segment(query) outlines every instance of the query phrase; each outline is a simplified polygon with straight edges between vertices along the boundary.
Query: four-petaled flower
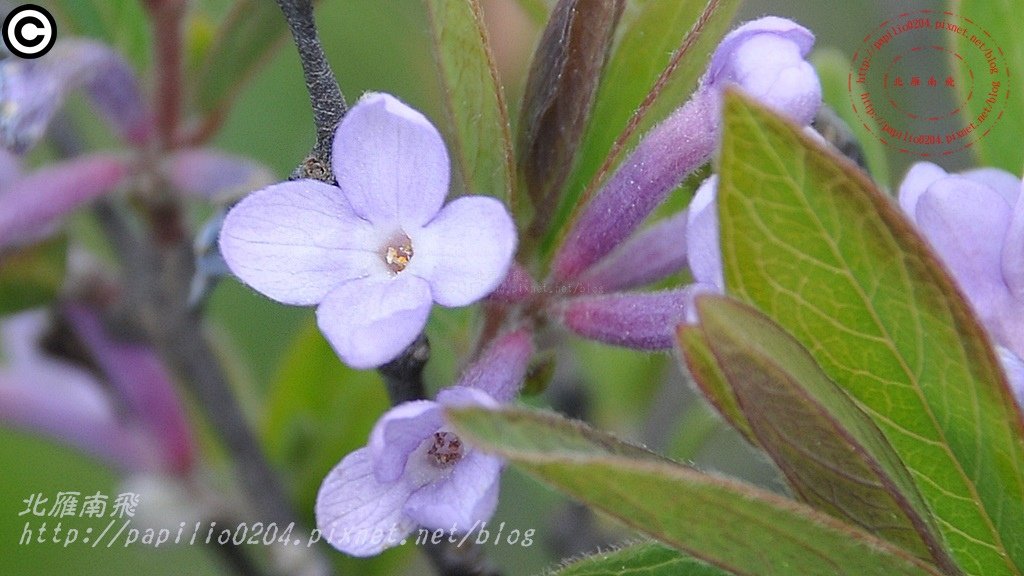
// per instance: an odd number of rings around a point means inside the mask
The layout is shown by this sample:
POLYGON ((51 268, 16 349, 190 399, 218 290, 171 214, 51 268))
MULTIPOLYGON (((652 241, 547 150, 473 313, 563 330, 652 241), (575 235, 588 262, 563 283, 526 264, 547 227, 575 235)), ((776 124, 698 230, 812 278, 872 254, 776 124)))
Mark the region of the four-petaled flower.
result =
POLYGON ((355 368, 372 368, 388 362, 414 341, 426 323, 432 302, 451 307, 468 305, 494 291, 509 270, 516 244, 515 226, 505 206, 494 198, 475 196, 459 198, 442 207, 449 185, 449 158, 440 134, 423 115, 387 94, 373 93, 364 96, 347 114, 335 132, 332 167, 339 186, 306 179, 276 184, 248 196, 227 215, 219 243, 228 266, 242 281, 275 300, 294 305, 316 305, 319 326, 343 360, 355 368))
POLYGON ((445 423, 442 409, 447 406, 477 405, 495 409, 499 403, 488 394, 476 388, 456 386, 439 392, 436 401, 420 400, 400 404, 386 413, 372 431, 368 445, 349 454, 329 474, 320 488, 315 509, 318 527, 327 541, 340 550, 354 556, 370 556, 397 545, 418 526, 454 532, 468 532, 490 518, 496 508, 502 460, 466 445, 445 423))

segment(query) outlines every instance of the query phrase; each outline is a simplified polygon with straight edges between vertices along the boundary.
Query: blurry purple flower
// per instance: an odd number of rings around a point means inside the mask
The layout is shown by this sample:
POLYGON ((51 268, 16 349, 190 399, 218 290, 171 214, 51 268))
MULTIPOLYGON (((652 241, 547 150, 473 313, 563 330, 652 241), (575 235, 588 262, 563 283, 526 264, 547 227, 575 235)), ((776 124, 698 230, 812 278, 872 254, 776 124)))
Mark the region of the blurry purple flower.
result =
POLYGON ((6 318, 0 325, 0 345, 6 361, 0 369, 0 424, 44 434, 79 448, 127 471, 184 473, 192 469, 194 445, 187 424, 169 378, 153 352, 144 346, 113 341, 102 329, 99 317, 86 308, 71 306, 66 311, 74 336, 83 344, 106 378, 106 383, 84 367, 50 355, 43 351, 41 341, 49 325, 49 315, 43 310, 28 311, 6 318))
POLYGON ((151 117, 143 99, 134 71, 119 54, 107 46, 90 40, 69 39, 58 41, 50 52, 38 59, 28 60, 10 58, 0 62, 0 145, 19 154, 28 150, 41 139, 50 123, 70 92, 83 88, 96 109, 125 142, 135 145, 146 143, 152 132, 151 117))
POLYGON ((372 431, 368 446, 350 453, 329 474, 319 489, 315 510, 318 529, 332 546, 352 556, 370 556, 397 545, 418 526, 455 532, 467 532, 490 518, 496 508, 502 460, 469 447, 446 425, 443 416, 444 407, 467 405, 498 407, 497 401, 484 392, 473 388, 457 386, 439 392, 436 401, 421 400, 403 403, 385 413, 372 431))
POLYGON ((814 37, 808 30, 786 19, 766 17, 745 24, 728 34, 718 46, 698 89, 689 101, 645 135, 636 148, 586 206, 557 253, 552 267, 555 280, 561 282, 575 279, 621 244, 686 176, 710 160, 719 139, 721 96, 726 87, 735 86, 798 123, 807 124, 813 119, 821 103, 821 87, 814 69, 804 58, 814 43, 814 37))
POLYGON ((910 169, 899 189, 900 206, 930 243, 954 277, 981 321, 997 343, 1007 348, 1018 358, 1024 357, 1024 197, 1021 193, 1022 181, 1010 173, 990 168, 974 170, 952 175, 932 163, 918 163, 910 169))
POLYGON ((441 136, 425 117, 388 94, 367 94, 347 114, 336 131, 332 166, 338 187, 311 180, 298 180, 274 185, 249 195, 226 216, 219 247, 230 268, 242 281, 275 300, 294 305, 317 305, 318 325, 344 361, 355 368, 371 368, 387 363, 413 342, 426 323, 432 302, 451 307, 468 305, 492 292, 507 275, 516 245, 515 227, 505 207, 492 197, 462 197, 442 207, 449 185, 449 159, 441 136))
POLYGON ((24 245, 40 240, 53 233, 63 217, 82 205, 117 187, 129 173, 128 160, 121 156, 110 154, 97 154, 84 156, 62 163, 54 164, 25 175, 19 172, 16 159, 8 152, 0 149, 0 253, 6 248, 24 245))
POLYGON ((163 162, 163 173, 175 190, 187 196, 222 204, 228 204, 242 197, 251 191, 272 184, 276 179, 268 168, 251 159, 206 148, 193 148, 171 152, 163 162))
POLYGON ((535 350, 530 333, 524 329, 518 329, 497 337, 483 352, 478 358, 463 371, 457 386, 478 389, 500 402, 509 402, 516 398, 525 379, 531 358, 535 350))

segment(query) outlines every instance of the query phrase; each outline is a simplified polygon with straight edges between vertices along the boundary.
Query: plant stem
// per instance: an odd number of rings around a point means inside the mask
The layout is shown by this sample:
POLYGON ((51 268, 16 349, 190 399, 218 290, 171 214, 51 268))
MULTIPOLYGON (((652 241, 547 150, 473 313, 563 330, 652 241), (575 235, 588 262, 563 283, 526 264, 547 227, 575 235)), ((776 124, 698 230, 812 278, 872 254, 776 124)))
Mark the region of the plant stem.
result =
POLYGON ((145 0, 144 5, 150 17, 155 41, 154 68, 157 74, 156 87, 154 92, 156 123, 162 146, 166 149, 174 146, 181 113, 183 70, 182 54, 183 50, 182 33, 182 23, 186 9, 186 3, 181 0, 145 0))
POLYGON ((298 51, 310 100, 316 134, 316 142, 309 156, 293 173, 292 178, 311 178, 330 183, 334 182, 331 166, 332 147, 335 129, 347 110, 345 100, 321 45, 314 19, 312 0, 277 0, 288 24, 298 51))

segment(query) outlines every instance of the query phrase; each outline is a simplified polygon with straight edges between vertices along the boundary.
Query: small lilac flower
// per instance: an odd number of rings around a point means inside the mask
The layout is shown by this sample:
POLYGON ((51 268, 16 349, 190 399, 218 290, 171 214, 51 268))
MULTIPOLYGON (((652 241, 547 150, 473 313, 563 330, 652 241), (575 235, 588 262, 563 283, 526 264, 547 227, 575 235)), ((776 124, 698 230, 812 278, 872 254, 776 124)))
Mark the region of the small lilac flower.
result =
POLYGON ((436 401, 421 400, 403 403, 385 413, 372 432, 368 446, 349 454, 325 479, 318 494, 315 510, 318 529, 332 546, 352 556, 371 556, 398 544, 418 526, 455 532, 467 532, 490 518, 496 508, 502 460, 485 454, 464 443, 445 423, 442 410, 447 406, 478 405, 492 408, 500 405, 489 394, 473 388, 458 386, 439 392, 436 401))
POLYGON ((802 125, 813 119, 821 103, 821 86, 813 67, 804 59, 815 41, 811 32, 789 20, 775 17, 765 17, 745 24, 728 34, 718 46, 698 89, 690 100, 647 134, 585 208, 556 255, 552 266, 554 279, 561 282, 575 279, 604 257, 629 236, 687 175, 709 161, 717 145, 721 128, 720 110, 723 89, 733 85, 802 125))
POLYGON ((1018 358, 1024 357, 1024 197, 1021 193, 1022 180, 1002 170, 986 168, 951 175, 932 163, 918 163, 911 168, 899 188, 899 204, 951 272, 978 317, 997 343, 1007 348, 1018 358))
POLYGON ((507 275, 516 244, 515 226, 504 205, 491 197, 462 197, 442 207, 449 185, 449 159, 440 135, 425 117, 388 94, 367 94, 349 111, 336 130, 333 151, 333 168, 338 187, 311 180, 298 180, 274 185, 249 195, 228 214, 221 234, 220 249, 231 270, 244 282, 273 299, 293 305, 317 305, 318 324, 341 358, 352 367, 369 368, 385 364, 413 342, 425 324, 433 301, 447 307, 465 306, 491 293, 507 275))
POLYGON ((369 556, 396 545, 418 525, 455 532, 467 532, 490 518, 496 506, 502 460, 478 451, 463 442, 443 421, 443 407, 474 405, 492 408, 515 398, 524 381, 534 347, 528 330, 518 329, 497 337, 464 372, 456 385, 440 392, 436 401, 421 400, 400 404, 386 413, 372 431, 368 446, 350 454, 330 472, 320 488, 315 509, 318 527, 326 539, 339 550, 355 556, 369 556))

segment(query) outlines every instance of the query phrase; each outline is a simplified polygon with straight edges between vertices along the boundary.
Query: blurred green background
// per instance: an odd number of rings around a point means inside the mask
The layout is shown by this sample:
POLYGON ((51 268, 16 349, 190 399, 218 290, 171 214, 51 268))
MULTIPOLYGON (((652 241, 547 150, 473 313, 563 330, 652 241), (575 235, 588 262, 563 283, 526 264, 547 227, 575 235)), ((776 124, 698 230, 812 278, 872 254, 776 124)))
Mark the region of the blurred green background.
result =
MULTIPOLYGON (((339 363, 314 326, 312 310, 279 305, 233 282, 223 282, 209 303, 210 327, 232 372, 240 397, 308 523, 312 521, 311 502, 324 472, 351 450, 364 444, 369 429, 388 404, 376 372, 354 373, 339 363)), ((573 395, 584 391, 591 419, 601 427, 702 466, 778 488, 771 468, 738 440, 692 395, 671 355, 644 355, 575 341, 561 358, 554 393, 573 395)), ((17 545, 26 520, 18 515, 30 494, 72 490, 117 494, 119 478, 96 462, 54 444, 16 432, 0 432, 0 574, 137 574, 143 565, 147 574, 221 574, 220 558, 201 546, 94 549, 77 544, 65 549, 54 543, 17 545)), ((443 115, 425 11, 420 0, 321 0, 317 12, 324 45, 349 103, 367 90, 392 92, 441 124, 443 115)), ((221 148, 260 160, 284 179, 312 145, 312 122, 299 64, 288 38, 274 56, 241 92, 214 144, 221 148)), ((558 542, 582 527, 580 516, 558 495, 511 470, 504 479, 499 510, 491 525, 536 530, 532 547, 501 545, 488 550, 508 574, 533 573, 553 564, 565 550, 558 542)), ((785 0, 748 0, 741 12, 743 20, 767 14, 791 17, 815 31, 819 46, 831 46, 848 56, 865 34, 897 9, 884 2, 824 2, 785 0)), ((490 0, 484 3, 513 115, 518 108, 523 78, 539 28, 517 9, 517 0, 490 0)), ((88 35, 116 29, 115 40, 140 67, 147 63, 145 30, 137 0, 43 2, 44 7, 56 4, 73 12, 91 4, 96 11, 75 24, 59 21, 60 31, 78 27, 88 35)), ((430 326, 435 356, 426 375, 432 388, 450 384, 471 337, 470 312, 435 310, 430 326)), ((369 560, 350 560, 323 546, 343 574, 419 574, 428 569, 410 545, 369 560)), ((198 47, 211 41, 215 24, 230 3, 226 0, 198 0, 188 25, 190 38, 198 47)), ((631 535, 598 518, 595 534, 619 540, 631 535)), ((894 180, 911 160, 886 150, 894 180)), ((935 6, 933 2, 900 2, 899 11, 935 6)), ((211 458, 211 473, 229 478, 217 457, 211 458)), ((99 527, 77 518, 74 528, 99 527)), ((547 406, 553 395, 529 400, 547 406)), ((75 224, 87 232, 91 224, 83 218, 75 224)))

